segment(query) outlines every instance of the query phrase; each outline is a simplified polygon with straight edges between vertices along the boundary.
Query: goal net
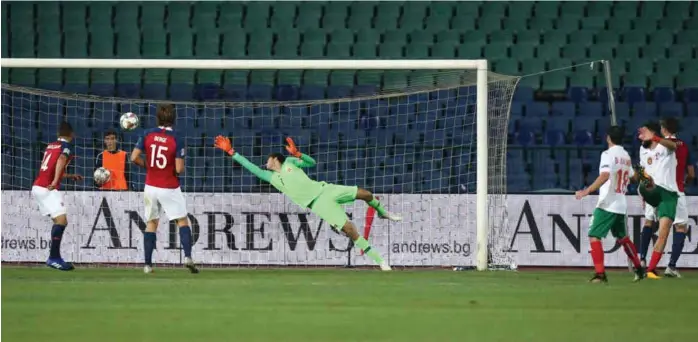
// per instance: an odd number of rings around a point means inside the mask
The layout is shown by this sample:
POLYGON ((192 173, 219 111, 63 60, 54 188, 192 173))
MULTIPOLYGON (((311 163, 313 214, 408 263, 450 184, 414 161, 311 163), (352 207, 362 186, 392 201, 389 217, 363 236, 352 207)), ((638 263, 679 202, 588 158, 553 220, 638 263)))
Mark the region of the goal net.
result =
MULTIPOLYGON (((212 147, 215 134, 230 135, 235 150, 257 164, 265 164, 268 153, 284 151, 284 137, 292 136, 301 150, 316 159, 318 166, 306 170, 309 176, 320 181, 365 188, 377 195, 388 210, 402 214, 404 222, 392 223, 380 219, 361 201, 345 207, 350 219, 392 266, 466 266, 509 265, 511 259, 505 252, 511 231, 508 227, 506 205, 506 152, 509 107, 518 78, 480 71, 471 66, 455 67, 453 61, 442 68, 429 63, 428 69, 396 62, 400 70, 350 65, 352 70, 310 65, 323 61, 297 61, 295 69, 314 68, 301 72, 304 81, 318 76, 332 83, 357 83, 366 86, 320 88, 321 94, 312 94, 313 87, 221 87, 221 99, 205 101, 165 101, 93 96, 2 84, 2 261, 37 262, 47 258, 50 220, 40 215, 31 198, 30 191, 45 145, 55 139, 59 122, 68 121, 76 131, 74 158, 68 171, 86 176, 83 182, 64 181, 62 189, 70 223, 61 246, 65 260, 87 263, 142 263, 143 198, 144 170, 131 165, 127 175, 130 191, 100 191, 92 179, 98 155, 104 151, 104 133, 109 130, 117 131, 118 148, 130 153, 143 129, 155 126, 155 113, 158 103, 175 103, 177 118, 175 129, 186 137, 186 171, 181 179, 192 224, 195 260, 205 265, 370 265, 371 261, 358 255, 348 238, 337 233, 308 210, 299 207, 212 147), (117 123, 121 113, 134 112, 140 117, 140 128, 131 132, 122 131, 117 123), (273 99, 286 90, 295 101, 253 101, 248 99, 265 98, 274 88, 273 99), (232 97, 248 98, 243 102, 225 101, 232 97)), ((155 263, 181 263, 182 255, 175 226, 163 219, 159 225, 155 263)), ((254 71, 278 83, 290 67, 254 71)), ((221 75, 238 75, 241 71, 221 67, 221 75)), ((237 60, 236 68, 260 69, 237 60)), ((275 67, 275 61, 266 61, 266 69, 275 67)))

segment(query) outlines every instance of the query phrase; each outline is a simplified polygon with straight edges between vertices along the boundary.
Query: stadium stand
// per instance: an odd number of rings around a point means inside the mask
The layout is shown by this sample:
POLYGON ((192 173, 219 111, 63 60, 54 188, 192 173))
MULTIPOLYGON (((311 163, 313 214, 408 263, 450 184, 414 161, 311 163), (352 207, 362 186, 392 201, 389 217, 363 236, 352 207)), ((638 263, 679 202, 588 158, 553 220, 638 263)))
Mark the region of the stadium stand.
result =
MULTIPOLYGON (((694 2, 427 2, 192 2, 48 2, 6 1, 2 3, 2 57, 127 58, 339 59, 406 58, 486 58, 495 72, 522 75, 601 58, 612 60, 619 121, 631 130, 641 122, 664 115, 680 116, 686 127, 694 127, 698 117, 698 9, 694 2)), ((592 181, 592 164, 602 147, 602 137, 609 124, 604 78, 569 70, 522 80, 514 98, 509 131, 512 156, 508 162, 510 192, 558 188, 576 189, 592 181)), ((150 99, 256 101, 334 98, 378 86, 401 86, 409 74, 391 71, 370 80, 352 72, 281 71, 277 72, 235 71, 90 70, 17 69, 1 73, 5 83, 105 96, 141 97, 150 99)), ((17 173, 32 172, 36 161, 10 154, 12 149, 3 147, 3 175, 15 174, 2 184, 26 189, 33 176, 17 173)), ((12 120, 24 110, 6 106, 3 100, 3 144, 11 142, 12 133, 39 140, 51 126, 25 127, 28 122, 12 120)), ((221 112, 214 120, 193 123, 197 135, 210 136, 238 124, 221 112)), ((681 135, 698 155, 698 135, 694 129, 686 129, 681 135)), ((277 122, 304 130, 302 113, 277 122)), ((184 184, 191 191, 210 185, 192 179, 184 184)), ((276 127, 274 122, 244 128, 261 130, 276 127)), ((98 136, 101 128, 87 124, 83 128, 98 136)), ((694 182, 687 191, 697 193, 698 188, 694 182)))

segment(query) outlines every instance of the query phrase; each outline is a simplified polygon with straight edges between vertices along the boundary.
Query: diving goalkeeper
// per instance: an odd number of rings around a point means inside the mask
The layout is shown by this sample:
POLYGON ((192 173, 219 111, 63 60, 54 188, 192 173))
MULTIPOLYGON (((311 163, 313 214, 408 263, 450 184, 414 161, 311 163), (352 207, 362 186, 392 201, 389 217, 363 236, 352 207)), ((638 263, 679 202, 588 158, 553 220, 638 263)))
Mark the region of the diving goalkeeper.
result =
POLYGON ((384 271, 392 270, 377 251, 373 250, 366 239, 360 236, 354 224, 350 221, 341 205, 351 203, 358 199, 365 201, 368 205, 376 209, 379 217, 395 221, 400 221, 401 217, 388 212, 376 198, 368 191, 357 186, 344 186, 315 181, 309 178, 301 168, 315 166, 316 162, 313 158, 300 152, 290 137, 286 139, 287 143, 286 149, 293 157, 287 158, 280 153, 273 153, 268 157, 266 165, 267 170, 263 170, 248 160, 243 156, 235 152, 229 139, 220 135, 215 138, 214 146, 224 151, 246 169, 261 179, 269 183, 299 206, 310 210, 330 225, 333 229, 340 230, 350 237, 354 243, 384 271))

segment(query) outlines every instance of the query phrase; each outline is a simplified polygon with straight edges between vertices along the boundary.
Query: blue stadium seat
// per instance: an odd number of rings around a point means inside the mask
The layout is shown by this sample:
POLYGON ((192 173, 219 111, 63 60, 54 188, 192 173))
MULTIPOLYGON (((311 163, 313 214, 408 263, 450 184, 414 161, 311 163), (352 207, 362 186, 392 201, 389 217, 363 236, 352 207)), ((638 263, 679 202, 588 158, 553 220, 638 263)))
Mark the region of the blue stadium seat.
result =
POLYGON ((325 87, 309 85, 301 86, 300 95, 300 100, 319 100, 325 98, 325 87))
POLYGON ((623 87, 623 97, 624 101, 628 102, 631 104, 638 102, 644 102, 646 97, 645 93, 645 89, 642 87, 623 87))
POLYGON ((560 130, 550 129, 545 133, 543 142, 545 145, 556 146, 562 145, 565 144, 565 137, 564 132, 560 130))
POLYGON ((534 101, 533 100, 533 95, 534 91, 533 88, 525 86, 518 86, 514 92, 513 101, 517 102, 521 102, 525 103, 534 101))
POLYGON ((294 101, 299 99, 300 95, 300 90, 298 86, 292 85, 278 85, 275 90, 275 99, 278 101, 294 101))
POLYGON ((604 112, 601 102, 583 102, 579 104, 579 115, 583 117, 595 117, 602 116, 604 112))
POLYGON ((140 84, 120 83, 116 85, 116 96, 123 98, 141 98, 141 88, 140 84))
POLYGON ((554 116, 562 116, 571 117, 575 116, 576 110, 574 102, 552 102, 551 114, 554 116))
POLYGON ((194 89, 195 93, 195 98, 201 101, 205 101, 216 100, 220 98, 222 94, 220 84, 215 84, 206 83, 202 84, 197 84, 194 89))
POLYGON ((247 100, 247 86, 243 85, 231 84, 225 84, 223 87, 223 99, 234 101, 243 101, 247 100))
POLYGON ((526 117, 545 117, 549 116, 549 104, 546 102, 531 102, 526 105, 526 117))
POLYGON ((531 145, 535 143, 535 137, 533 132, 531 131, 523 130, 518 132, 515 136, 515 142, 520 145, 525 146, 531 145))
POLYGON ((642 102, 640 103, 636 103, 632 104, 634 113, 633 112, 633 117, 645 118, 646 119, 657 118, 657 108, 655 102, 642 102))
POLYGON ((167 88, 165 84, 161 84, 144 84, 142 91, 142 95, 144 98, 158 100, 163 100, 167 99, 167 88))
POLYGON ((574 134, 574 143, 579 146, 584 146, 593 145, 594 141, 592 133, 590 131, 577 129, 575 133, 574 134))
POLYGON ((671 88, 663 87, 659 87, 654 89, 653 95, 654 101, 660 103, 667 102, 671 102, 675 101, 675 93, 673 89, 671 88))
POLYGON ((351 94, 352 88, 348 86, 342 86, 332 85, 327 87, 327 98, 334 99, 346 98, 350 96, 351 94))
POLYGON ((579 117, 575 117, 572 122, 572 130, 575 132, 580 130, 589 132, 594 133, 596 132, 596 122, 593 118, 589 118, 580 116, 579 117))
POLYGON ((248 99, 254 101, 272 101, 272 93, 273 87, 270 85, 253 85, 248 86, 248 99))
POLYGON ((698 102, 693 102, 689 103, 686 103, 686 109, 687 107, 686 116, 689 117, 698 117, 698 102))
POLYGON ((579 87, 571 86, 569 89, 568 93, 568 97, 575 103, 586 102, 588 98, 588 92, 589 90, 585 87, 579 87))
POLYGON ((658 107, 659 107, 658 113, 663 117, 669 116, 672 117, 683 117, 683 104, 678 102, 665 102, 663 103, 659 103, 658 107))

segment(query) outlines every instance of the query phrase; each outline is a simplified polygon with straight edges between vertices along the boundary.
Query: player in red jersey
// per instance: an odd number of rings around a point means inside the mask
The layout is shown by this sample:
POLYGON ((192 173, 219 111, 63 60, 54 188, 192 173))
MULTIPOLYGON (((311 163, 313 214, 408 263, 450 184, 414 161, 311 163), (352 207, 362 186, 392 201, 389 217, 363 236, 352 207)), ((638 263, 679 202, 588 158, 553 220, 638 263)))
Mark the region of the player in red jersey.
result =
POLYGON ((70 263, 63 260, 60 253, 60 247, 63 234, 67 224, 67 217, 62 195, 59 191, 61 180, 66 179, 81 180, 83 176, 65 173, 67 166, 73 157, 72 150, 73 131, 70 123, 62 122, 59 128, 57 141, 48 144, 43 155, 38 175, 32 187, 32 195, 39 208, 42 216, 50 216, 53 222, 51 233, 51 242, 49 258, 46 263, 48 267, 65 271, 73 270, 74 266, 70 263))
POLYGON ((676 143, 677 147, 675 151, 677 161, 676 178, 679 194, 679 198, 677 204, 676 215, 674 223, 675 228, 674 233, 671 254, 668 266, 665 271, 665 276, 680 278, 681 276, 675 267, 683 249, 687 232, 688 216, 688 209, 684 189, 686 180, 691 181, 695 176, 695 171, 692 163, 689 163, 690 159, 690 155, 687 145, 681 140, 676 137, 679 127, 679 121, 675 118, 665 118, 661 123, 667 134, 666 137, 676 143))
POLYGON ((178 137, 172 127, 175 121, 176 117, 173 105, 159 105, 156 116, 158 127, 146 130, 138 141, 136 148, 132 151, 131 160, 134 164, 146 168, 146 176, 144 192, 145 214, 147 225, 144 235, 144 254, 145 262, 144 273, 152 273, 152 256, 156 243, 156 233, 161 215, 163 210, 168 220, 176 220, 179 230, 180 239, 185 256, 184 264, 193 273, 199 273, 191 257, 192 245, 192 237, 188 219, 185 199, 180 188, 179 177, 184 171, 184 165, 185 147, 182 139, 178 137), (145 154, 145 161, 140 155, 145 154))

